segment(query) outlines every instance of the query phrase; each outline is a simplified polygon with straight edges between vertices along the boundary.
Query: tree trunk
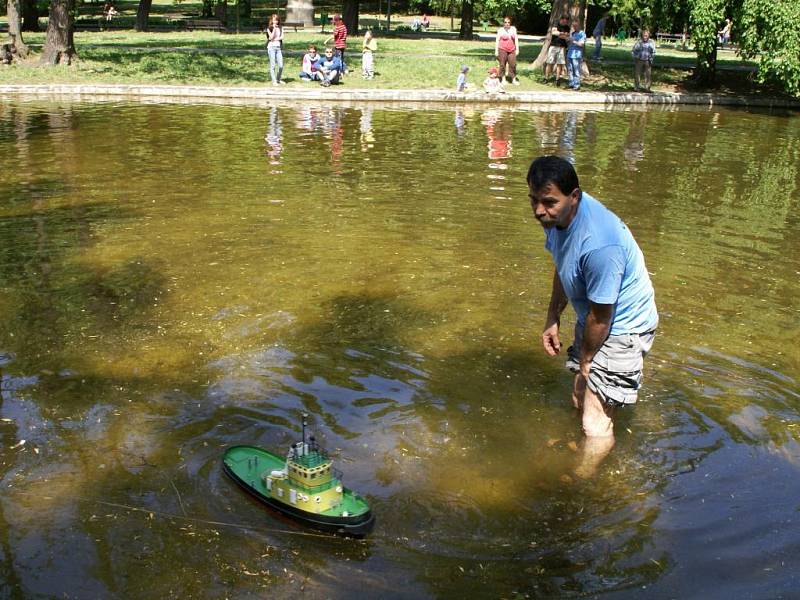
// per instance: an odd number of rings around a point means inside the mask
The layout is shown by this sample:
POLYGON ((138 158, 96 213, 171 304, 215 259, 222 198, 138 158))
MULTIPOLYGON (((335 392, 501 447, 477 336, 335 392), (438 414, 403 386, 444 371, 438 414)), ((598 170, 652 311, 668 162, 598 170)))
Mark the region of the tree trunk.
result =
POLYGON ((587 4, 586 0, 576 0, 572 2, 569 10, 570 14, 570 23, 574 20, 578 20, 580 29, 585 31, 585 20, 587 4))
POLYGON ((28 49, 23 40, 21 29, 21 21, 19 0, 8 0, 7 7, 8 32, 11 39, 12 50, 19 58, 23 59, 27 58, 28 53, 28 49))
POLYGON ((137 31, 148 31, 149 15, 152 3, 152 0, 140 0, 137 10, 137 15, 135 29, 137 31))
POLYGON ((40 60, 42 64, 56 65, 61 64, 71 64, 73 60, 77 58, 77 54, 75 50, 73 36, 73 18, 74 0, 51 0, 49 14, 49 19, 45 43, 40 60))
POLYGON ((39 31, 38 16, 38 10, 36 0, 22 0, 22 10, 23 24, 22 29, 25 31, 39 31))
POLYGON ((216 5, 215 10, 215 16, 221 23, 227 27, 227 6, 228 8, 227 0, 219 0, 216 5))
POLYGON ((462 2, 461 21, 459 38, 463 40, 473 40, 473 30, 474 8, 472 0, 463 0, 462 2))
POLYGON ((717 25, 725 14, 725 0, 695 0, 690 16, 690 26, 697 56, 697 66, 694 77, 698 84, 707 85, 714 83, 716 73, 717 51, 717 25))
POLYGON ((704 86, 709 86, 714 84, 716 80, 717 46, 715 45, 712 51, 702 55, 698 52, 697 64, 693 78, 697 84, 704 86))
POLYGON ((350 36, 357 36, 359 31, 359 0, 343 0, 342 5, 342 19, 350 36))
POLYGON ((550 32, 553 27, 556 26, 561 15, 571 16, 570 0, 555 0, 553 6, 548 24, 544 42, 539 54, 532 64, 532 68, 540 68, 544 65, 550 45, 550 32))

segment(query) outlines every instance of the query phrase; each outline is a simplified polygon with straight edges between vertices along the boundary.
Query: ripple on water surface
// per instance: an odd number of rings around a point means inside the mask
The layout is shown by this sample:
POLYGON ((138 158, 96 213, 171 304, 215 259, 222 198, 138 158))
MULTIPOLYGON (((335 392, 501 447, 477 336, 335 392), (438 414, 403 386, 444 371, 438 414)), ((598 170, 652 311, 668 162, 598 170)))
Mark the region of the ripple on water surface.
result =
POLYGON ((2 579, 28 595, 129 595, 205 597, 279 595, 423 597, 588 595, 605 592, 714 597, 791 595, 798 553, 791 526, 798 505, 798 262, 796 117, 721 110, 516 110, 464 107, 409 110, 371 106, 244 106, 0 102, 0 146, 9 164, 0 174, 6 201, 0 209, 2 440, 2 579), (538 332, 549 296, 552 266, 529 208, 525 173, 532 157, 557 152, 576 164, 583 188, 621 215, 640 243, 655 285, 661 321, 639 406, 618 413, 616 446, 591 479, 583 479, 586 449, 569 402, 570 375, 538 349, 538 332), (302 412, 353 488, 370 498, 379 526, 366 542, 320 538, 263 510, 223 478, 218 461, 225 446, 251 442, 280 451, 297 438, 302 412), (43 556, 61 584, 41 578, 43 556))

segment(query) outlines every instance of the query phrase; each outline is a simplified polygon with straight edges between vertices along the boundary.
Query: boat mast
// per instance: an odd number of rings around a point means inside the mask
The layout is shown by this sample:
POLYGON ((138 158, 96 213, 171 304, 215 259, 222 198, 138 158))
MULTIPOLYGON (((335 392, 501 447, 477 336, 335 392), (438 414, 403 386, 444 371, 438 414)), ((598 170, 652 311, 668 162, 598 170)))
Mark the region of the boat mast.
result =
POLYGON ((303 413, 302 416, 302 438, 303 448, 305 448, 306 439, 306 435, 307 417, 308 417, 307 413, 303 413))

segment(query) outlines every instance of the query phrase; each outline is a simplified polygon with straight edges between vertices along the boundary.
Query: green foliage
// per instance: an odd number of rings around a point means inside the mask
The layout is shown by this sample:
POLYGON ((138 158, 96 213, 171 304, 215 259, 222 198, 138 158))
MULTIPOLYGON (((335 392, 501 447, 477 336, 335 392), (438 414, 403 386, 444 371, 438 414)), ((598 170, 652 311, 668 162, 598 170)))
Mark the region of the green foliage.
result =
POLYGON ((690 16, 690 31, 692 39, 698 58, 698 65, 701 71, 714 68, 711 57, 715 57, 717 42, 718 25, 724 18, 725 0, 692 0, 690 16))
POLYGON ((624 26, 628 29, 637 28, 648 28, 653 31, 680 33, 688 26, 690 12, 693 4, 693 0, 610 0, 610 7, 618 25, 624 26))
MULTIPOLYGON (((549 13, 552 6, 552 0, 473 0, 475 18, 480 21, 500 22, 505 15, 517 15, 526 10, 539 11, 549 13)), ((433 0, 428 4, 441 14, 449 14, 452 10, 457 14, 461 13, 462 0, 433 0)))
POLYGON ((787 92, 796 96, 800 96, 800 28, 800 3, 796 0, 744 0, 739 19, 738 31, 733 30, 743 56, 750 58, 758 57, 759 63, 758 80, 762 83, 771 83, 777 85, 787 92))
POLYGON ((613 8, 617 21, 621 24, 628 26, 634 24, 638 27, 652 27, 653 3, 651 0, 615 0, 613 8))

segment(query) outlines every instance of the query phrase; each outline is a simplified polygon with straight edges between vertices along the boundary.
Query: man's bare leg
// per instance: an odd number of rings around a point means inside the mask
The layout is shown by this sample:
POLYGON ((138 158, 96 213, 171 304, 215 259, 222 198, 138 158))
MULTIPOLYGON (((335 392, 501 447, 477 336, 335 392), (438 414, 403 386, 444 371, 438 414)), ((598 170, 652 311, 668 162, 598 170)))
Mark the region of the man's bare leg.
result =
POLYGON ((556 86, 560 80, 560 79, 564 79, 566 78, 565 73, 565 69, 566 69, 565 65, 561 65, 557 64, 556 67, 556 86))
POLYGON ((583 409, 583 400, 586 389, 586 383, 585 378, 575 375, 572 396, 572 402, 574 407, 582 413, 583 409))
POLYGON ((576 393, 582 385, 584 387, 582 397, 582 425, 585 436, 580 462, 575 470, 576 475, 582 478, 589 478, 594 476, 600 464, 613 448, 615 441, 613 430, 613 407, 608 407, 603 404, 595 393, 579 381, 584 379, 578 374, 575 383, 573 397, 573 403, 576 399, 576 393))

